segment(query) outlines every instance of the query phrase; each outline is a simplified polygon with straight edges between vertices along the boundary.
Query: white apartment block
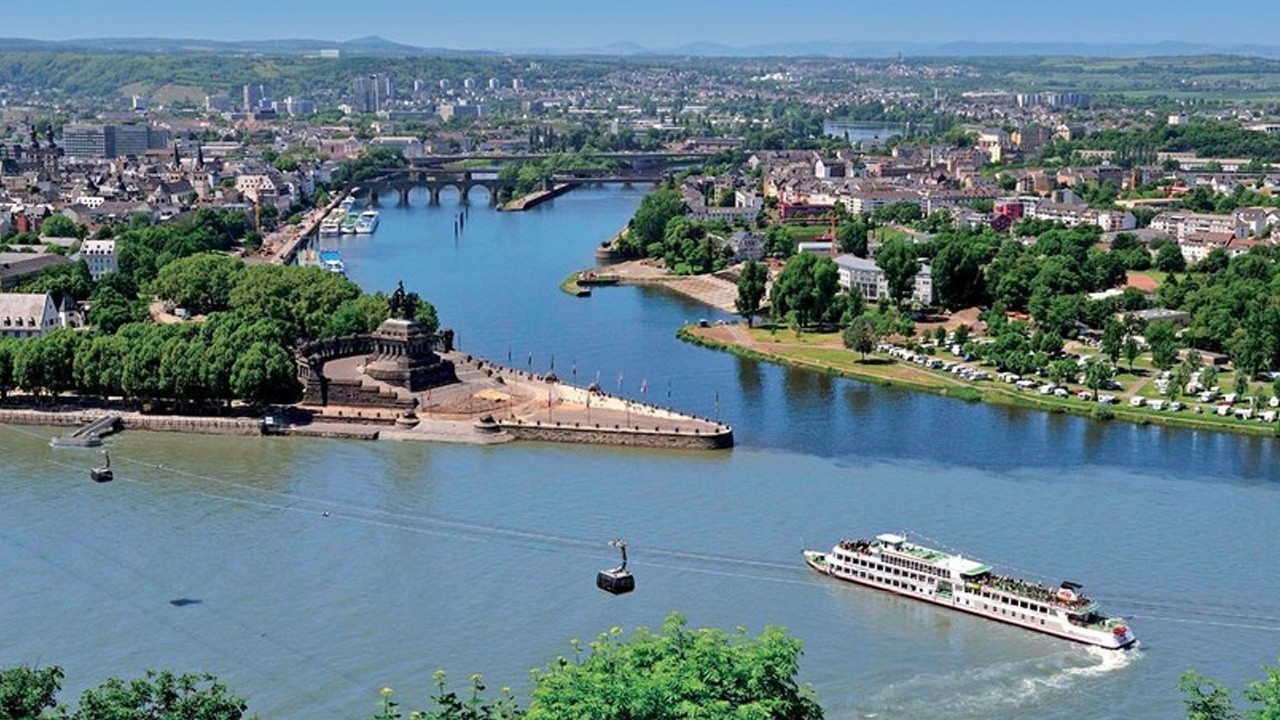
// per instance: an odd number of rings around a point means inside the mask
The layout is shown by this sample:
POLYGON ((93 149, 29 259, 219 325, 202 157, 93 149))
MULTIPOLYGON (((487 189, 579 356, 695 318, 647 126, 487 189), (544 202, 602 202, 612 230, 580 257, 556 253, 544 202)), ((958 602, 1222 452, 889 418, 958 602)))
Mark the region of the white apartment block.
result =
POLYGON ((92 279, 96 281, 106 274, 118 271, 118 258, 116 252, 116 244, 114 240, 87 240, 81 246, 80 255, 85 261, 92 279))

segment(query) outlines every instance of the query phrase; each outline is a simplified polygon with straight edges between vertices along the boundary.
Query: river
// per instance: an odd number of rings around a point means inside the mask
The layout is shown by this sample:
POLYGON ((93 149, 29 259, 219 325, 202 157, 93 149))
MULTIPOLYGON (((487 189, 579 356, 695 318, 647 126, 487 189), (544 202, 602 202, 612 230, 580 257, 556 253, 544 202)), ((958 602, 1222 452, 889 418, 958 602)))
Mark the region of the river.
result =
POLYGON ((460 688, 474 671, 523 695, 530 671, 611 627, 657 626, 675 609, 696 626, 786 627, 804 642, 800 679, 813 685, 829 718, 1112 718, 1180 716, 1177 675, 1194 667, 1237 688, 1280 650, 1280 573, 1270 545, 1279 534, 1277 450, 1270 439, 1140 426, 962 402, 766 365, 680 343, 673 335, 682 322, 721 315, 659 289, 619 286, 579 300, 557 290, 559 279, 590 262, 593 246, 625 224, 644 190, 585 187, 523 214, 501 214, 475 201, 455 238, 456 196, 430 208, 417 192, 405 208, 386 195, 376 235, 336 240, 352 278, 368 289, 391 290, 398 280, 434 302, 466 351, 578 379, 647 398, 733 423, 739 447, 727 452, 673 453, 521 443, 496 447, 290 439, 254 440, 126 432, 110 440, 119 479, 97 486, 85 477, 92 453, 47 448, 47 433, 0 426, 0 564, 6 621, 0 625, 0 666, 50 662, 65 666, 67 699, 112 673, 135 674, 146 668, 213 672, 243 694, 262 718, 369 717, 385 684, 408 707, 421 707, 439 668, 460 688), (804 569, 798 551, 847 537, 905 530, 1022 574, 1079 581, 1110 611, 1129 616, 1143 647, 1110 654, 819 577, 804 569), (594 588, 594 572, 617 562, 605 540, 626 538, 639 588, 629 596, 609 597, 594 588))

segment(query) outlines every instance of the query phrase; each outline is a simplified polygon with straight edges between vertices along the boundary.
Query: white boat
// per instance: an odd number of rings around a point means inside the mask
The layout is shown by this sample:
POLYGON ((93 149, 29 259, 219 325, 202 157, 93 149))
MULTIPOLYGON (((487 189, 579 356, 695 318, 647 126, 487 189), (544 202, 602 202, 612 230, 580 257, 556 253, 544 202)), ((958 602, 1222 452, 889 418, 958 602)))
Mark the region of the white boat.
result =
POLYGON ((996 574, 990 565, 972 559, 911 543, 903 535, 881 534, 873 540, 842 540, 828 552, 803 550, 805 561, 814 570, 832 577, 1078 642, 1113 649, 1127 648, 1137 642, 1133 632, 1122 619, 1100 615, 1097 603, 1081 593, 1082 585, 1066 581, 1056 588, 1032 581, 996 574))
POLYGON ((320 224, 319 229, 320 234, 325 235, 336 235, 340 233, 341 220, 345 217, 345 213, 335 210, 325 217, 320 224))
POLYGON ((319 265, 321 269, 341 275, 345 275, 345 266, 338 251, 321 251, 319 254, 319 265))
POLYGON ((341 212, 340 217, 351 212, 353 209, 356 201, 354 197, 347 196, 339 203, 338 208, 341 212))
POLYGON ((357 217, 355 228, 356 234, 369 234, 375 232, 379 219, 379 215, 378 211, 372 210, 363 210, 357 217))

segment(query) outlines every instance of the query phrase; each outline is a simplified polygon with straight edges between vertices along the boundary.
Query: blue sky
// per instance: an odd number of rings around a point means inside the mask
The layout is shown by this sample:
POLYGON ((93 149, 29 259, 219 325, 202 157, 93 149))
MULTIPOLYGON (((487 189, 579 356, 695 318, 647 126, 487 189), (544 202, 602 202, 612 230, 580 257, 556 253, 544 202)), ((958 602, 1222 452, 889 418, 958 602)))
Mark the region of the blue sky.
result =
POLYGON ((1175 41, 1280 45, 1280 3, 1263 0, 1075 0, 1069 2, 942 0, 770 0, 375 0, 368 2, 237 0, 192 4, 179 0, 53 0, 52 5, 18 1, 7 3, 0 36, 57 39, 96 37, 150 37, 226 39, 312 38, 342 40, 374 34, 412 45, 471 49, 592 47, 625 40, 658 49, 701 40, 738 46, 795 41, 996 41, 1149 42, 1175 41))

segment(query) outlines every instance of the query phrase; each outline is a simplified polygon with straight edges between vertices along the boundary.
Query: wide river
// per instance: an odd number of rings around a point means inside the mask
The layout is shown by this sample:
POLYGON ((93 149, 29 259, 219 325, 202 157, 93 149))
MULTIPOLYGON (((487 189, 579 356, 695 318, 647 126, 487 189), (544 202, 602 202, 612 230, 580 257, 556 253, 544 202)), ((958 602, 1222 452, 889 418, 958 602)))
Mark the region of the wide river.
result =
POLYGON ((591 263, 593 247, 626 223, 644 190, 589 187, 524 214, 498 214, 477 199, 455 237, 460 207, 451 195, 432 208, 418 192, 404 208, 387 195, 375 236, 337 239, 351 277, 367 289, 392 290, 398 279, 434 302, 466 351, 587 381, 666 403, 733 423, 739 447, 722 453, 669 453, 523 443, 494 447, 189 436, 127 432, 110 440, 118 481, 96 486, 86 478, 93 453, 47 447, 48 432, 0 426, 0 665, 60 664, 67 670, 66 700, 111 674, 133 675, 147 668, 213 672, 244 694, 262 719, 363 718, 373 714, 380 686, 392 686, 407 707, 421 707, 440 668, 460 687, 472 672, 524 696, 532 670, 611 627, 657 626, 671 610, 686 614, 692 626, 744 627, 752 634, 782 624, 804 642, 801 679, 813 685, 829 718, 1166 718, 1182 714, 1177 675, 1191 667, 1238 688, 1280 652, 1280 472, 1273 440, 1129 425, 959 402, 765 365, 683 344, 673 336, 680 323, 720 315, 658 289, 610 288, 579 300, 556 289, 565 274, 591 263), (1046 582, 1077 580, 1110 611, 1130 617, 1142 647, 1126 654, 1100 651, 819 577, 803 568, 800 549, 901 530, 1046 582), (606 540, 626 538, 639 588, 629 596, 609 597, 594 588, 594 572, 617 561, 606 540))

